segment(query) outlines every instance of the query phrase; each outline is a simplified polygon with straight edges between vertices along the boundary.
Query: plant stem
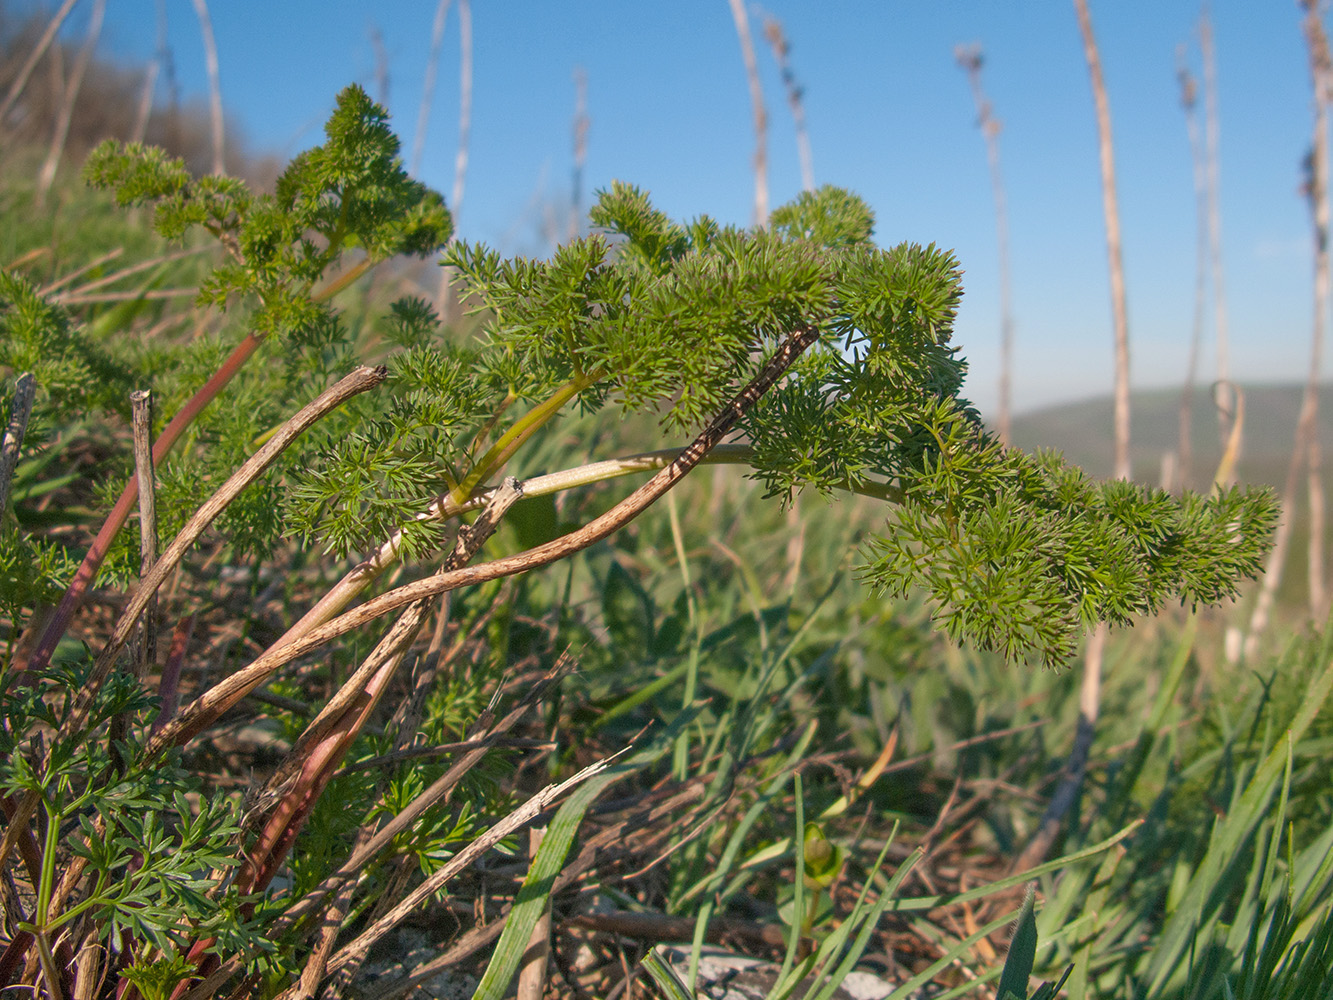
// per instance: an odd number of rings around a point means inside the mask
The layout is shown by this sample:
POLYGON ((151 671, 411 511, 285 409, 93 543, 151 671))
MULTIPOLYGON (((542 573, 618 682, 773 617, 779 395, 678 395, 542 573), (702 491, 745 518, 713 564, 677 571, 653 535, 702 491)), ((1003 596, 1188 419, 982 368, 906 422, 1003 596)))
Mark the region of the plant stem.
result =
MULTIPOLYGON (((49 750, 43 768, 48 768, 56 743, 74 736, 85 723, 94 700, 153 594, 212 521, 306 429, 349 398, 379 385, 387 376, 386 368, 361 368, 355 370, 297 413, 202 506, 182 529, 130 599, 84 686, 78 693, 71 708, 49 750)), ((24 828, 38 800, 37 792, 29 792, 19 807, 20 822, 12 823, 0 845, 0 865, 7 858, 20 828, 24 828)))
POLYGON ((769 201, 767 167, 767 126, 768 122, 748 18, 743 0, 729 0, 731 11, 739 39, 750 92, 756 141, 753 165, 755 180, 755 226, 762 227, 768 225, 769 201))
POLYGON ((36 390, 36 380, 32 373, 26 371, 17 379, 8 422, 0 446, 0 521, 8 509, 12 482, 22 444, 30 417, 36 390))
POLYGON ((818 339, 818 328, 804 327, 790 335, 754 378, 673 461, 623 501, 579 529, 531 550, 471 567, 449 570, 392 590, 332 620, 295 641, 278 644, 198 698, 156 736, 146 751, 151 755, 189 740, 226 709, 237 702, 280 666, 377 617, 421 599, 442 594, 460 587, 529 571, 567 557, 611 535, 638 516, 676 484, 714 448, 744 412, 777 381, 797 357, 818 339))
POLYGON ((473 468, 453 492, 455 502, 463 503, 470 499, 480 484, 488 479, 539 429, 555 416, 563 406, 584 389, 592 385, 605 374, 599 370, 590 374, 580 374, 520 419, 474 464, 473 468))
MULTIPOLYGON (((131 478, 105 520, 45 629, 40 640, 28 658, 25 669, 30 676, 46 668, 59 641, 66 633, 104 561, 116 534, 125 523, 138 498, 138 480, 131 478)), ((250 332, 214 374, 179 411, 155 442, 152 452, 154 463, 160 464, 192 421, 222 390, 263 342, 263 338, 250 332)))
POLYGON ((1129 347, 1125 288, 1109 103, 1087 0, 1074 0, 1084 44, 1094 98, 1099 139, 1099 155, 1102 183, 1103 206, 1110 277, 1115 349, 1114 433, 1115 439, 1114 478, 1126 480, 1132 478, 1130 447, 1129 347))

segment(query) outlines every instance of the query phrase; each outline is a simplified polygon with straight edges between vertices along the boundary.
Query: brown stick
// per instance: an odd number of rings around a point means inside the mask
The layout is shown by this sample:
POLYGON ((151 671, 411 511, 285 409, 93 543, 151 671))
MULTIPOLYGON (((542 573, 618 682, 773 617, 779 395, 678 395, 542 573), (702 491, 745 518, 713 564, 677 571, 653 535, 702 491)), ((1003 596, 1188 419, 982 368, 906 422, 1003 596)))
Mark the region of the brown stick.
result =
MULTIPOLYGON (((140 585, 124 610, 85 685, 76 696, 72 708, 52 745, 75 734, 85 723, 93 701, 152 596, 168 574, 209 525, 242 490, 252 482, 306 429, 348 399, 380 384, 387 376, 387 368, 361 368, 357 369, 310 403, 280 427, 266 443, 195 513, 140 585)), ((30 793, 24 799, 20 809, 21 821, 13 824, 0 845, 0 864, 8 855, 19 827, 24 827, 38 801, 37 793, 30 793)))
POLYGON ((563 782, 545 787, 469 843, 416 887, 398 904, 332 957, 327 970, 333 973, 345 964, 366 953, 372 945, 403 920, 416 906, 436 893, 456 875, 469 867, 496 843, 524 826, 567 792, 610 767, 612 761, 631 748, 627 747, 609 757, 584 768, 563 782))
MULTIPOLYGON (((148 574, 157 558, 159 545, 155 499, 154 472, 151 443, 152 402, 150 393, 144 389, 130 393, 132 413, 133 439, 140 512, 141 578, 148 574)), ((155 593, 149 600, 144 613, 141 637, 136 658, 136 675, 139 680, 146 678, 149 666, 156 660, 156 626, 157 598, 155 593)))
POLYGON ((790 335, 758 374, 670 464, 609 511, 571 533, 522 553, 471 567, 446 571, 391 590, 295 639, 272 647, 250 664, 200 696, 152 740, 147 751, 154 754, 172 745, 185 743, 271 675, 277 668, 380 616, 421 599, 434 596, 465 586, 524 572, 556 562, 607 537, 630 522, 675 485, 714 447, 748 408, 776 382, 799 355, 818 339, 818 329, 808 326, 790 335))
POLYGON ((984 138, 991 181, 996 219, 999 267, 1001 317, 1001 338, 997 432, 1002 443, 1009 444, 1012 439, 1011 412, 1011 381, 1013 346, 1013 328, 1008 244, 1007 201, 1000 165, 998 139, 1002 126, 992 113, 992 106, 981 85, 982 52, 979 45, 959 46, 955 49, 955 58, 967 73, 978 115, 978 124, 984 138))
MULTIPOLYGON (((136 480, 131 478, 96 536, 55 611, 47 623, 40 640, 28 658, 25 670, 30 673, 44 669, 60 639, 64 636, 104 560, 115 536, 126 520, 137 499, 138 489, 136 480)), ((153 457, 155 464, 160 464, 191 422, 231 380, 262 342, 262 338, 253 333, 246 336, 213 376, 195 394, 166 426, 154 445, 153 457)))
POLYGON ((224 130, 223 111, 220 88, 218 52, 206 0, 192 0, 199 23, 205 54, 210 97, 210 114, 213 160, 213 174, 220 176, 225 173, 224 152, 224 130))
POLYGON ((44 206, 64 152, 74 108, 88 67, 91 61, 99 37, 105 14, 106 0, 95 0, 87 35, 64 88, 48 153, 38 176, 35 198, 38 207, 44 206))
POLYGON ((64 21, 78 0, 66 0, 53 17, 16 76, 4 100, 0 105, 0 128, 8 116, 35 68, 50 47, 64 21))
POLYGON ((748 18, 743 0, 728 0, 739 39, 750 92, 756 143, 753 164, 755 179, 755 226, 767 226, 769 211, 769 200, 767 166, 767 115, 748 18))
POLYGON ((1129 348, 1126 301, 1109 103, 1087 0, 1074 0, 1089 69, 1095 105, 1099 139, 1099 153, 1111 292, 1115 344, 1114 445, 1114 478, 1126 480, 1131 479, 1130 444, 1129 348))
POLYGON ((8 422, 0 446, 0 520, 8 509, 13 480, 20 451, 30 417, 36 390, 36 380, 32 373, 26 371, 17 378, 8 422))

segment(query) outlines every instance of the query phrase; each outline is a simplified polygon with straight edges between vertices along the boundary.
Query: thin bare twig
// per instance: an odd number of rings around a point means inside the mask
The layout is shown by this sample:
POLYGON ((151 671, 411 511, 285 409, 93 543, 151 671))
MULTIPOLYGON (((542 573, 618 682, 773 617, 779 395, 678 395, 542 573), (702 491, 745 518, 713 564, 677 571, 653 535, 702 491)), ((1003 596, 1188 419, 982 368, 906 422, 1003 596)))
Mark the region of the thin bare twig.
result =
MULTIPOLYGON (((360 367, 322 394, 282 425, 258 451, 234 473, 212 497, 201 506, 143 580, 120 617, 52 745, 71 736, 85 724, 91 706, 153 594, 212 521, 302 433, 325 415, 352 397, 377 386, 387 377, 387 369, 360 367)), ((19 829, 24 828, 39 800, 35 793, 30 793, 23 800, 20 822, 12 823, 0 847, 0 864, 7 858, 19 829)))
POLYGON ((1126 480, 1131 479, 1130 448, 1129 344, 1126 301, 1109 103, 1087 0, 1074 0, 1089 70, 1095 105, 1099 139, 1099 153, 1111 292, 1115 347, 1114 433, 1114 478, 1126 480))
MULTIPOLYGON (((550 901, 548 896, 541 915, 534 926, 525 950, 518 976, 516 1000, 543 1000, 547 981, 547 971, 550 955, 551 918, 550 901)), ((546 831, 546 827, 534 827, 529 829, 528 859, 535 859, 546 831)))
MULTIPOLYGON (((1115 335, 1115 478, 1127 480, 1131 477, 1129 446, 1129 353, 1125 293, 1109 107, 1087 0, 1074 0, 1092 84, 1098 125, 1103 198, 1115 335)), ((1036 833, 1019 858, 1013 870, 1024 870, 1044 858, 1053 844, 1060 825, 1075 800, 1082 783, 1098 717, 1104 654, 1107 638, 1107 626, 1101 623, 1087 639, 1080 692, 1080 715, 1074 741, 1060 780, 1036 833)))
POLYGON ((815 183, 811 146, 805 119, 803 98, 804 90, 797 81, 790 62, 790 45, 780 20, 766 11, 763 16, 763 31, 778 65, 792 115, 800 165, 803 191, 811 192, 815 189, 815 183))
MULTIPOLYGON (((455 161, 455 175, 450 205, 456 233, 465 190, 466 174, 469 160, 473 65, 472 24, 470 0, 459 0, 460 60, 459 135, 455 161)), ((456 323, 458 316, 458 301, 453 292, 452 283, 455 276, 454 268, 442 267, 437 295, 437 310, 447 323, 456 323)))
POLYGON ((768 121, 752 38, 744 0, 728 0, 740 43, 750 92, 756 143, 753 164, 755 179, 755 204, 754 221, 756 226, 767 226, 769 210, 769 198, 767 168, 767 131, 768 121))
POLYGON ((1060 773, 1060 779, 1034 834, 1026 847, 1010 866, 1010 872, 1026 871, 1045 861, 1054 844, 1065 816, 1073 806, 1085 775, 1099 710, 1100 684, 1108 627, 1100 624, 1088 639, 1079 704, 1079 716, 1071 752, 1060 773))
POLYGON ((587 72, 581 67, 576 67, 573 74, 575 89, 575 113, 573 121, 573 163, 570 218, 566 237, 571 241, 578 236, 582 222, 582 200, 583 174, 586 162, 589 121, 587 110, 587 72))
MULTIPOLYGON (((1213 298, 1217 371, 1216 377, 1221 393, 1218 414, 1220 439, 1224 447, 1229 443, 1235 406, 1230 387, 1228 313, 1226 307, 1221 228, 1220 189, 1219 119, 1215 53, 1210 12, 1206 0, 1200 14, 1199 33, 1203 70, 1205 109, 1206 179, 1207 214, 1213 298)), ((1233 476, 1223 484, 1228 486, 1235 482, 1233 476)))
POLYGON ((459 135, 455 161, 455 174, 450 207, 456 223, 463 201, 469 154, 473 67, 472 27, 470 0, 459 0, 460 58, 459 135))
POLYGON ((154 56, 149 62, 146 69, 140 99, 130 137, 131 142, 140 143, 144 140, 152 110, 157 80, 162 68, 162 54, 165 48, 166 26, 165 0, 157 0, 157 43, 154 56))
POLYGON ((1177 468, 1174 482, 1166 485, 1167 489, 1190 487, 1192 472, 1192 418, 1194 393, 1201 351, 1204 319, 1208 253, 1208 200, 1204 148, 1197 117, 1197 86, 1186 61, 1184 44, 1177 48, 1177 77, 1179 81, 1193 168, 1193 178, 1196 207, 1196 266, 1192 331, 1185 379, 1182 388, 1178 414, 1177 468))
POLYGON ((432 28, 431 41, 423 84, 422 96, 419 104, 416 128, 413 140, 413 147, 408 172, 413 177, 418 176, 424 149, 425 139, 432 105, 448 10, 450 5, 450 0, 438 0, 432 28))
POLYGON ((980 45, 956 46, 955 58, 967 73, 978 115, 978 124, 984 139, 991 179, 996 222, 999 264, 1001 319, 1001 338, 997 432, 1001 442, 1009 444, 1012 438, 1011 413, 1011 382, 1013 347, 1013 329, 1008 241, 1007 202, 999 158, 999 135, 1003 125, 993 114, 991 104, 982 87, 981 78, 983 56, 980 45))
POLYGON ((63 156, 74 108, 99 38, 105 14, 106 0, 94 0, 88 31, 63 92, 47 157, 39 173, 36 189, 36 201, 39 207, 44 205, 63 156))
POLYGON ((200 26, 202 40, 205 52, 207 74, 209 82, 211 135, 213 160, 212 171, 215 175, 225 174, 224 151, 224 132, 223 109, 221 96, 218 52, 206 0, 192 0, 200 26))
POLYGON ((66 0, 51 19, 42 35, 17 74, 0 106, 0 127, 2 127, 26 85, 33 71, 42 58, 50 48, 60 28, 78 0, 66 0))
POLYGON ((20 451, 30 417, 36 390, 36 381, 33 373, 25 372, 17 378, 8 421, 0 447, 0 520, 8 509, 13 480, 20 451))
MULTIPOLYGON (((141 578, 147 575, 156 561, 158 550, 158 532, 155 502, 154 467, 151 448, 152 401, 150 391, 141 390, 130 393, 132 416, 133 439, 140 514, 141 578)), ((156 626, 157 598, 155 594, 149 600, 144 612, 137 656, 135 657, 136 677, 141 680, 147 676, 148 667, 156 660, 156 626)))
POLYGON ((369 37, 375 57, 375 67, 374 76, 376 84, 376 102, 387 108, 389 104, 390 85, 389 64, 389 59, 382 32, 377 26, 372 25, 369 30, 369 37))
POLYGON ((495 844, 524 826, 569 791, 610 767, 615 760, 629 750, 628 746, 616 753, 583 769, 564 781, 544 788, 472 841, 409 893, 401 902, 337 953, 329 962, 329 971, 334 972, 356 957, 367 953, 372 945, 395 927, 422 902, 435 894, 456 875, 470 866, 495 844))
MULTIPOLYGON (((1283 507, 1245 642, 1245 656, 1252 659, 1257 653, 1283 573, 1296 505, 1300 468, 1305 463, 1310 482, 1309 499, 1322 502, 1322 489, 1314 486, 1319 451, 1313 447, 1317 430, 1318 402, 1318 378, 1321 371, 1324 327, 1330 289, 1328 184, 1329 178, 1329 144, 1327 118, 1333 72, 1327 38, 1322 26, 1322 5, 1315 0, 1301 0, 1305 15, 1302 25, 1308 49, 1313 90, 1314 118, 1312 145, 1305 162, 1305 192, 1310 205, 1314 234, 1314 301, 1310 361, 1283 492, 1283 507)), ((1312 614, 1317 614, 1324 601, 1322 553, 1323 511, 1311 512, 1310 539, 1310 605, 1312 614)))
POLYGON ((148 749, 151 754, 192 737, 282 665, 382 615, 427 597, 432 597, 461 587, 528 571, 560 560, 620 530, 679 482, 715 446, 741 416, 819 336, 816 327, 805 327, 791 334, 748 385, 714 419, 672 462, 620 503, 579 529, 528 551, 475 566, 442 572, 389 591, 291 641, 281 640, 261 656, 199 697, 156 737, 148 749))

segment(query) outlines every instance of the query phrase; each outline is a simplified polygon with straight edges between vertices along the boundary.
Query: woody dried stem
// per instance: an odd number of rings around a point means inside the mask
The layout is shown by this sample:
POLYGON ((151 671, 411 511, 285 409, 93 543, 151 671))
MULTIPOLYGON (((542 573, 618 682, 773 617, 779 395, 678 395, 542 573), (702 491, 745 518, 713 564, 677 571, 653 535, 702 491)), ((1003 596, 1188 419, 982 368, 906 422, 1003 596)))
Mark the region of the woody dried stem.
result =
MULTIPOLYGON (((1235 401, 1230 390, 1228 311, 1226 304, 1222 246, 1220 197, 1220 132, 1217 87, 1216 58, 1210 9, 1205 1, 1200 14, 1199 37, 1203 69, 1205 116, 1205 179, 1209 257, 1214 309, 1215 343, 1217 359, 1216 379, 1221 388, 1218 408, 1219 434, 1224 448, 1228 446, 1235 417, 1235 401)), ((1234 482, 1234 476, 1223 484, 1230 487, 1234 482)))
POLYGON ((446 571, 388 591, 306 633, 302 638, 280 643, 200 697, 150 743, 149 752, 154 754, 191 738, 281 666, 343 634, 414 601, 443 594, 461 587, 520 573, 551 564, 606 538, 634 519, 681 480, 718 443, 740 417, 819 336, 814 326, 792 333, 751 382, 673 461, 613 508, 577 530, 524 552, 468 568, 446 571))
POLYGON ((225 173, 224 152, 224 122, 221 96, 218 52, 206 0, 191 0, 200 26, 201 38, 205 54, 205 62, 209 87, 209 100, 212 154, 212 173, 219 176, 225 173))
POLYGON ((1001 441, 1007 444, 1012 440, 1011 395, 1013 344, 1013 329, 1007 212, 1007 202, 1000 165, 999 148, 1000 121, 994 117, 992 106, 983 89, 981 79, 983 55, 979 45, 956 47, 955 58, 967 74, 978 116, 978 125, 985 142, 995 211, 1000 285, 1001 334, 998 398, 996 431, 1001 441))
POLYGON ((1194 394, 1202 345, 1209 247, 1208 202, 1205 155, 1197 114, 1197 86, 1186 61, 1184 45, 1177 49, 1177 73, 1191 154, 1196 212, 1196 262, 1193 313, 1190 348, 1178 412, 1178 438, 1175 480, 1165 488, 1187 487, 1191 479, 1193 459, 1192 450, 1192 422, 1194 394))
MULTIPOLYGON (((1090 74, 1098 126, 1104 214, 1106 227, 1115 342, 1115 477, 1130 479, 1129 438, 1128 334, 1109 107, 1096 41, 1086 0, 1074 0, 1090 74)), ((1019 858, 1016 867, 1027 868, 1045 858, 1054 844, 1059 828, 1072 805, 1082 784, 1099 711, 1104 654, 1108 636, 1106 624, 1099 624, 1087 640, 1079 698, 1079 719, 1069 757, 1036 833, 1019 858)))
POLYGON ((62 159, 74 110, 88 66, 91 62, 99 37, 105 14, 106 0, 95 0, 86 37, 73 66, 69 78, 64 84, 60 103, 47 156, 39 172, 36 191, 36 201, 39 207, 44 206, 62 159))
POLYGON ((743 0, 728 0, 738 37, 749 88, 755 136, 755 152, 753 158, 753 169, 755 181, 755 199, 754 218, 755 226, 767 226, 769 211, 768 170, 767 163, 767 129, 768 121, 748 17, 743 0))
POLYGON ((1313 223, 1314 252, 1313 311, 1310 360, 1283 491, 1282 513, 1250 622, 1244 648, 1248 659, 1256 656, 1269 620, 1284 570, 1297 505, 1301 467, 1307 470, 1307 497, 1311 504, 1310 521, 1308 597, 1312 618, 1325 613, 1323 562, 1324 511, 1317 432, 1319 374, 1322 364, 1324 330, 1330 292, 1329 229, 1330 212, 1328 199, 1329 165, 1328 112, 1333 75, 1333 64, 1322 22, 1322 5, 1315 0, 1303 0, 1304 17, 1302 27, 1306 42, 1311 75, 1314 113, 1312 144, 1305 162, 1305 189, 1313 223))

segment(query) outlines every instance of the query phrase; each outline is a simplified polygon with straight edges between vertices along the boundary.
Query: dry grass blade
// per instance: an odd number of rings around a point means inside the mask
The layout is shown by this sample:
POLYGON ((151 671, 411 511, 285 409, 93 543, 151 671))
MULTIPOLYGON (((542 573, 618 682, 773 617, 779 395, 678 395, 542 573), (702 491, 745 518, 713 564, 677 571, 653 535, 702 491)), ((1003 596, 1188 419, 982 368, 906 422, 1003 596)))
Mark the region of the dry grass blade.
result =
POLYGON ((526 824, 568 791, 599 774, 628 748, 583 769, 565 781, 545 788, 469 844, 404 898, 401 902, 336 954, 329 964, 329 971, 334 972, 357 956, 364 955, 375 942, 404 919, 416 906, 436 893, 450 880, 502 839, 526 824))

